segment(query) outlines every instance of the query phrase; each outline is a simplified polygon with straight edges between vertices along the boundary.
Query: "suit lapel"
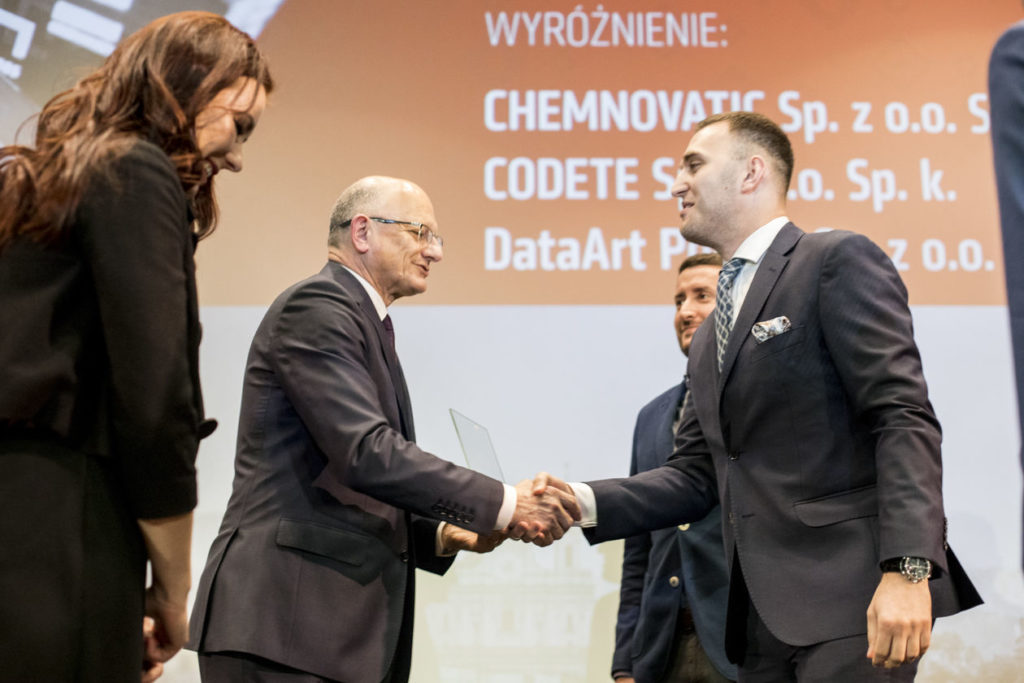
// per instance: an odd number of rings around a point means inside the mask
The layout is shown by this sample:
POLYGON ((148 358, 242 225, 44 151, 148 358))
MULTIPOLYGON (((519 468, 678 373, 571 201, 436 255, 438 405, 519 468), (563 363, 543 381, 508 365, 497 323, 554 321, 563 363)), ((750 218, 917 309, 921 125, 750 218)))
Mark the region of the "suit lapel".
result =
MULTIPOLYGON (((656 452, 660 454, 671 453, 674 449, 674 440, 675 434, 672 428, 673 423, 677 416, 681 397, 684 388, 682 384, 671 393, 661 414, 661 418, 657 427, 657 434, 655 442, 657 447, 656 452)), ((658 465, 662 464, 662 461, 655 464, 658 465)))
POLYGON ((392 379, 396 392, 403 429, 404 436, 411 441, 415 441, 415 432, 410 397, 402 368, 396 353, 391 348, 390 341, 382 339, 382 344, 385 350, 385 359, 388 364, 392 379))
POLYGON ((411 406, 411 402, 403 372, 396 352, 392 347, 382 321, 378 318, 376 310, 368 299, 360 304, 375 323, 374 328, 377 334, 377 341, 389 370, 390 377, 395 391, 401 419, 403 435, 409 440, 414 440, 415 436, 411 406))
POLYGON ((370 322, 376 336, 376 343, 385 361, 398 406, 402 433, 405 438, 411 441, 415 440, 415 435, 410 398, 402 369, 396 353, 392 347, 386 331, 373 303, 361 284, 340 264, 329 262, 327 267, 332 269, 336 281, 354 295, 362 312, 370 322))
POLYGON ((718 379, 718 393, 720 401, 724 386, 741 348, 751 336, 749 332, 763 308, 768 297, 789 261, 789 252, 804 233, 794 225, 788 222, 773 241, 764 255, 738 314, 724 355, 721 372, 718 379))

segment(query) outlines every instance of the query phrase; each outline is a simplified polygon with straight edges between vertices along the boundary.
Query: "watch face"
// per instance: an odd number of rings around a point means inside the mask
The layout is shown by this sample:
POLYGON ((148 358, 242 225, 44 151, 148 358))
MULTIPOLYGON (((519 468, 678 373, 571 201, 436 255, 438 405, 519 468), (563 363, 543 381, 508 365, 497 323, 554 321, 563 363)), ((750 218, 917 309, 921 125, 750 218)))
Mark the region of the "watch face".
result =
POLYGON ((930 563, 927 559, 916 557, 905 557, 901 559, 900 568, 901 573, 908 579, 915 583, 926 579, 930 577, 932 568, 930 563))

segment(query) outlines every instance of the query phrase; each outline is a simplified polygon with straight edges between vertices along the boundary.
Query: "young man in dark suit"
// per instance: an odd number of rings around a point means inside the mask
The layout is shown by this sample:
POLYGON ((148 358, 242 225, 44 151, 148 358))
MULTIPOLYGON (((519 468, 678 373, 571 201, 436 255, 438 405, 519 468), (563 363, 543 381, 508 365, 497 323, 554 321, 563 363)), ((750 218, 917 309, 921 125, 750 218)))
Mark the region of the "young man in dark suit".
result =
MULTIPOLYGON (((590 541, 597 542, 701 518, 719 501, 731 575, 726 647, 742 682, 914 680, 918 660, 929 647, 932 620, 980 604, 980 598, 946 543, 941 484, 940 429, 927 394, 904 285, 886 254, 864 236, 842 231, 805 234, 786 218, 786 195, 794 163, 790 142, 777 125, 758 113, 734 112, 711 117, 700 123, 684 155, 672 192, 681 202, 682 234, 690 241, 712 247, 726 259, 719 279, 714 322, 696 332, 689 361, 690 394, 669 464, 634 477, 575 486, 590 541)), ((567 485, 541 474, 535 490, 567 485)))
POLYGON ((444 256, 432 205, 424 190, 409 181, 370 176, 345 189, 331 213, 327 263, 320 273, 287 289, 270 307, 253 340, 245 374, 232 496, 197 590, 189 647, 198 651, 203 681, 343 681, 347 683, 405 683, 410 675, 415 567, 444 574, 458 549, 488 552, 501 538, 494 533, 516 522, 516 535, 543 545, 560 536, 579 512, 568 497, 532 496, 529 480, 512 487, 424 452, 415 443, 411 402, 394 345, 394 334, 387 308, 397 298, 423 293, 431 270, 444 256))

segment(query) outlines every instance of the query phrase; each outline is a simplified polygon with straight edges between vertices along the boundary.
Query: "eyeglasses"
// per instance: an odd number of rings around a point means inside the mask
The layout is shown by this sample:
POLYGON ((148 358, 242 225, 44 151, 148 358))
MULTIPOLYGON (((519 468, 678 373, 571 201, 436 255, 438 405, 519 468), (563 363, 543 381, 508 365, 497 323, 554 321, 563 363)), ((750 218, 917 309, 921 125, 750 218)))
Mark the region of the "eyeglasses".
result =
MULTIPOLYGON (((404 229, 402 230, 416 235, 418 240, 421 244, 428 245, 435 241, 439 247, 443 247, 444 241, 442 237, 423 223, 390 219, 378 217, 368 217, 372 220, 380 223, 406 225, 410 226, 415 229, 404 229)), ((348 219, 339 226, 344 228, 350 225, 352 219, 348 219)))

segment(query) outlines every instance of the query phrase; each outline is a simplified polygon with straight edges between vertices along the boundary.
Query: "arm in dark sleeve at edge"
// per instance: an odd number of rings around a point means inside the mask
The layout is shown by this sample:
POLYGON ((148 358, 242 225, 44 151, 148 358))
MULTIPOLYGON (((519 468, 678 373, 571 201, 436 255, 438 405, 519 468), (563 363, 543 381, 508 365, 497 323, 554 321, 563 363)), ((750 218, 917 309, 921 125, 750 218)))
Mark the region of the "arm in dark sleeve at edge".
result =
POLYGON ((366 364, 367 347, 380 343, 363 322, 364 315, 347 295, 332 283, 314 279, 292 293, 282 308, 272 332, 271 356, 275 371, 294 408, 327 459, 325 474, 344 486, 423 517, 436 518, 435 506, 458 507, 469 520, 459 525, 479 533, 492 532, 505 492, 500 482, 427 453, 390 426, 381 403, 378 386, 366 364))
POLYGON ((112 180, 97 174, 79 211, 79 236, 93 277, 110 368, 110 397, 113 453, 119 462, 131 508, 137 518, 165 517, 187 512, 196 505, 195 457, 198 449, 197 416, 188 347, 188 291, 183 259, 193 257, 187 201, 169 159, 155 146, 140 142, 114 164, 112 180))
POLYGON ((717 485, 710 454, 691 401, 687 401, 683 413, 682 424, 676 437, 674 453, 665 465, 630 477, 586 482, 594 490, 597 512, 597 526, 583 529, 584 535, 591 544, 630 536, 701 519, 717 504, 717 485))
POLYGON ((914 338, 906 290, 888 256, 868 239, 853 233, 829 250, 823 263, 820 285, 820 314, 825 342, 857 418, 867 424, 875 438, 875 463, 878 495, 880 557, 918 556, 930 559, 940 570, 946 571, 941 480, 941 431, 929 400, 920 357, 914 338))

